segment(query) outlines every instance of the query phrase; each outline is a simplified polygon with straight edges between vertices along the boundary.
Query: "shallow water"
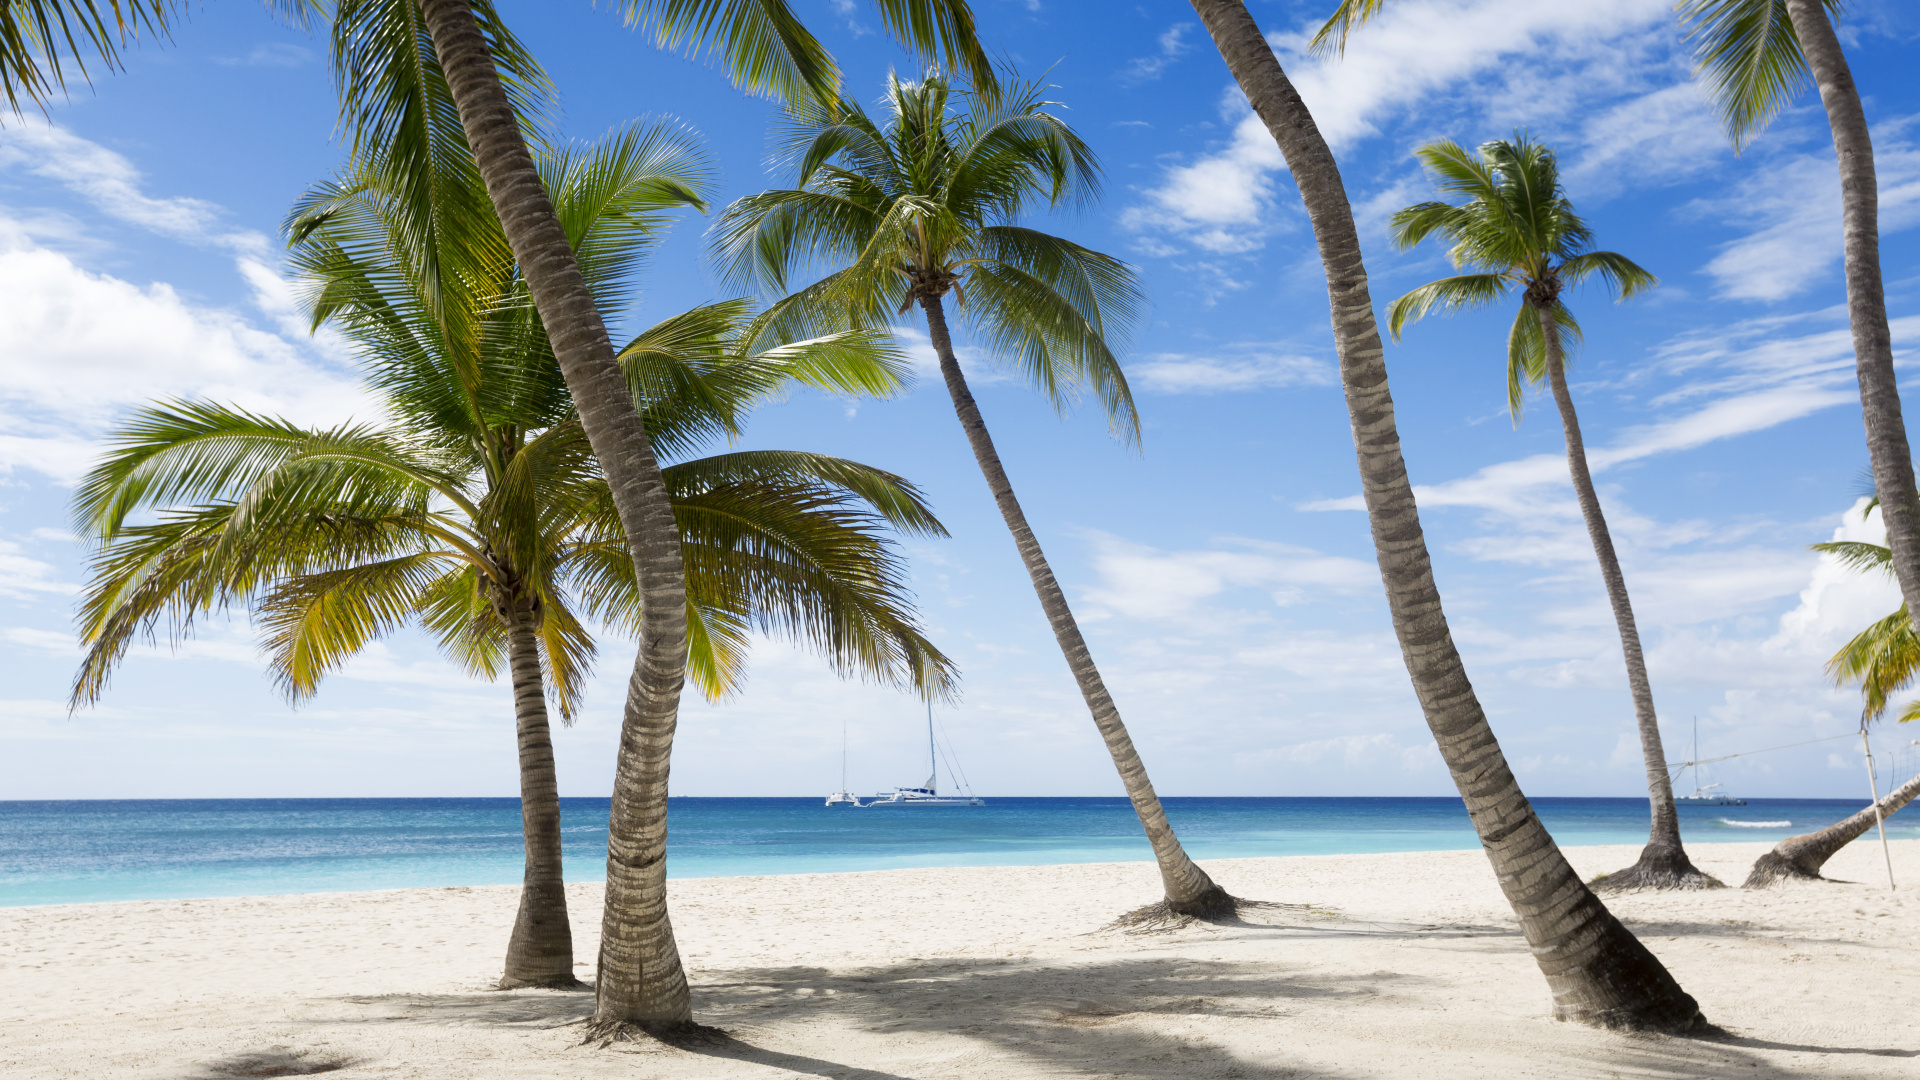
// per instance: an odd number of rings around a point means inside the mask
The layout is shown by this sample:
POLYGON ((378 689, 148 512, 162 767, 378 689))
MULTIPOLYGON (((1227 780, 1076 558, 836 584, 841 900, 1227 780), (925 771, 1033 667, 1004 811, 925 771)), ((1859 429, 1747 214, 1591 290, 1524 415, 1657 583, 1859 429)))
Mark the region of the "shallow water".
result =
MULTIPOLYGON (((0 802, 0 905, 515 883, 522 877, 518 799, 248 799, 0 802)), ((859 809, 823 806, 820 798, 676 798, 670 801, 669 874, 676 877, 1145 860, 1152 856, 1123 798, 993 798, 982 808, 859 809)), ((1474 848, 1478 846, 1462 804, 1455 798, 1168 798, 1168 816, 1196 859, 1474 848)), ((1746 806, 1680 807, 1683 833, 1689 843, 1774 840, 1827 825, 1864 807, 1866 800, 1753 800, 1746 806)), ((1541 798, 1534 803, 1560 844, 1639 843, 1646 838, 1647 803, 1633 799, 1541 798)), ((608 799, 564 799, 562 808, 567 879, 586 882, 603 878, 608 799)), ((1891 820, 1890 837, 1920 837, 1920 818, 1891 820)))

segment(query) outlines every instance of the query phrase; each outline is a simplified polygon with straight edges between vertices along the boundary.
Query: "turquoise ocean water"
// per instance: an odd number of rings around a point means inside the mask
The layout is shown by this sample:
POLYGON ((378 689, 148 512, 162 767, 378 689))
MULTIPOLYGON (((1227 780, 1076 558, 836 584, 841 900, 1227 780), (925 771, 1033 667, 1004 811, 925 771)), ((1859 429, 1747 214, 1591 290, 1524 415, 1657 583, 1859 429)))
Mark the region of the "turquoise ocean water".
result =
MULTIPOLYGON (((0 905, 12 905, 513 883, 522 875, 517 799, 246 799, 242 800, 0 801, 0 905)), ((871 810, 824 806, 819 798, 674 798, 670 804, 669 873, 677 877, 1146 860, 1151 855, 1127 802, 1120 798, 994 798, 981 808, 871 810)), ((1195 858, 1468 849, 1478 846, 1461 802, 1452 798, 1169 798, 1168 815, 1195 858)), ((1774 840, 1829 824, 1865 806, 1866 800, 1754 800, 1742 807, 1682 807, 1683 832, 1689 843, 1774 840)), ((1646 837, 1647 803, 1633 799, 1539 798, 1534 803, 1560 844, 1641 843, 1646 837)), ((576 882, 603 879, 608 800, 567 799, 562 801, 567 876, 576 882)), ((1890 837, 1920 838, 1920 820, 1901 815, 1888 824, 1890 837)))

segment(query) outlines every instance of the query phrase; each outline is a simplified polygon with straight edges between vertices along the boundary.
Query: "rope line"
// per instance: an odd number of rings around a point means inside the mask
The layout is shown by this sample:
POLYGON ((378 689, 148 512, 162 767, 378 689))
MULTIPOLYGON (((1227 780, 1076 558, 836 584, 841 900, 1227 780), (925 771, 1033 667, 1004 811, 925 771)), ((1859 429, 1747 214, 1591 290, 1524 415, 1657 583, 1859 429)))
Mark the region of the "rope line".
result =
POLYGON ((1728 760, 1734 758, 1840 739, 1857 737, 1858 731, 1756 750, 1742 752, 1693 761, 1668 762, 1669 768, 1683 768, 1728 760))

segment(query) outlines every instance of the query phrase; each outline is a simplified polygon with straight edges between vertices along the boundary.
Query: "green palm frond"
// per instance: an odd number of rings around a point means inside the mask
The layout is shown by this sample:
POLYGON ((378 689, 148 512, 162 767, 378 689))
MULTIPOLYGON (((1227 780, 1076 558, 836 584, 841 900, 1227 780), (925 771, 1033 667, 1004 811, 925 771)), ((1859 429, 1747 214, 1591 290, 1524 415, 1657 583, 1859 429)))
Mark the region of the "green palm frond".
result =
POLYGON ((119 51, 144 33, 163 40, 169 36, 176 11, 187 5, 170 0, 5 0, 0 3, 0 88, 4 88, 9 108, 18 116, 26 103, 44 107, 56 93, 66 93, 68 64, 84 82, 92 79, 85 62, 88 54, 94 55, 108 72, 120 66, 119 51))
POLYGON ((1340 4, 1310 42, 1309 53, 1314 56, 1343 55, 1349 35, 1376 17, 1385 6, 1386 0, 1341 0, 1340 4))
POLYGON ((1854 541, 1835 541, 1809 545, 1811 550, 1835 556, 1843 567, 1861 572, 1876 571, 1892 575, 1891 551, 1886 546, 1854 541))
MULTIPOLYGON (((1866 719, 1877 719, 1884 715, 1891 699, 1909 686, 1920 669, 1920 639, 1916 637, 1907 609, 1904 603, 1897 611, 1875 622, 1852 639, 1828 661, 1826 671, 1838 687, 1856 683, 1862 691, 1866 719)), ((1920 712, 1909 705, 1900 717, 1903 722, 1920 712)))
MULTIPOLYGON (((839 89, 839 71, 831 55, 805 27, 784 0, 620 0, 617 5, 630 25, 650 27, 661 47, 719 61, 735 84, 751 92, 769 93, 789 101, 836 94, 839 89)), ((978 42, 970 9, 964 0, 873 0, 873 7, 890 33, 914 54, 942 58, 966 70, 979 88, 990 89, 995 85, 991 66, 978 42)))
POLYGON ((373 642, 412 620, 423 592, 447 571, 446 553, 427 552, 296 576, 280 582, 261 599, 257 613, 270 670, 288 698, 297 701, 315 694, 319 679, 373 642))
POLYGON ((644 257, 668 222, 667 212, 684 208, 704 212, 717 179, 712 163, 693 132, 677 123, 629 124, 592 145, 558 147, 536 159, 558 216, 576 253, 582 273, 603 304, 618 300, 644 264, 644 257))
POLYGON ((1606 251, 1581 253, 1565 260, 1559 270, 1561 278, 1569 285, 1578 284, 1590 277, 1598 275, 1609 287, 1620 301, 1657 286, 1659 280, 1652 274, 1618 253, 1606 251))
POLYGON ((1445 313, 1484 307, 1505 296, 1513 283, 1503 273, 1460 275, 1438 280, 1412 290, 1393 301, 1389 306, 1389 330, 1395 341, 1399 340, 1405 327, 1419 320, 1436 308, 1445 313))
MULTIPOLYGON (((1785 0, 1681 0, 1675 7, 1690 41, 1694 43, 1698 70, 1707 80, 1710 94, 1721 113, 1722 123, 1737 150, 1760 132, 1812 79, 1785 0)), ((1843 0, 1822 0, 1827 15, 1837 21, 1845 7, 1843 0)))

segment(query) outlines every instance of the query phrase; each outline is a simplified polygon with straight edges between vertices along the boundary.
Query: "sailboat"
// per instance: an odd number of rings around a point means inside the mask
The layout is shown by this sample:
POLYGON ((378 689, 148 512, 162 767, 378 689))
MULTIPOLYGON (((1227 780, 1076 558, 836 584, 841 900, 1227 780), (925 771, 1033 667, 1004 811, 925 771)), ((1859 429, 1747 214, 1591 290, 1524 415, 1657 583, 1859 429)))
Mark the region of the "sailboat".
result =
POLYGON ((938 755, 933 726, 932 705, 929 700, 927 712, 930 774, 924 785, 900 787, 889 793, 874 796, 864 805, 869 808, 878 807, 942 807, 985 806, 984 800, 970 794, 941 796, 937 789, 938 755))
POLYGON ((848 790, 847 775, 847 728, 845 718, 843 721, 842 781, 838 790, 828 795, 824 805, 830 807, 837 805, 850 805, 857 808, 862 805, 857 797, 848 790))
POLYGON ((1699 765, 1698 738, 1697 715, 1693 720, 1693 757, 1687 764, 1695 770, 1696 786, 1691 796, 1675 796, 1675 805, 1708 806, 1746 806, 1746 801, 1715 790, 1722 787, 1721 783, 1700 784, 1704 777, 1699 765))

